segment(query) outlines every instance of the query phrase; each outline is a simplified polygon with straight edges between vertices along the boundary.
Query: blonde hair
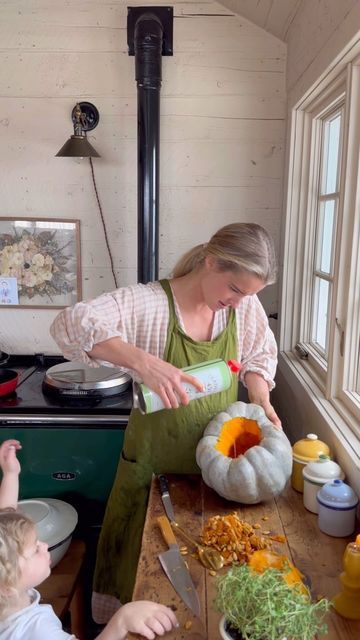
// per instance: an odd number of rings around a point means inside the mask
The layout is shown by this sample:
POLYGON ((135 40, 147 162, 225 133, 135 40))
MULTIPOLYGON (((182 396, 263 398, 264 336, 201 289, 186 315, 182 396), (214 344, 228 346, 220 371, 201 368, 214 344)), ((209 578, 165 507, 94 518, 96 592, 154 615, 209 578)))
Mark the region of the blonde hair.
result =
POLYGON ((7 609, 15 604, 18 598, 17 586, 20 576, 19 558, 22 554, 30 533, 34 530, 35 525, 32 521, 22 514, 14 510, 14 509, 0 509, 0 620, 5 618, 7 609))
POLYGON ((208 243, 194 247, 180 258, 173 271, 173 277, 182 277, 203 263, 207 256, 212 256, 216 258, 219 270, 224 271, 245 271, 253 274, 260 278, 266 286, 276 281, 276 258, 273 240, 265 229, 259 225, 252 223, 233 223, 221 228, 213 235, 208 243))

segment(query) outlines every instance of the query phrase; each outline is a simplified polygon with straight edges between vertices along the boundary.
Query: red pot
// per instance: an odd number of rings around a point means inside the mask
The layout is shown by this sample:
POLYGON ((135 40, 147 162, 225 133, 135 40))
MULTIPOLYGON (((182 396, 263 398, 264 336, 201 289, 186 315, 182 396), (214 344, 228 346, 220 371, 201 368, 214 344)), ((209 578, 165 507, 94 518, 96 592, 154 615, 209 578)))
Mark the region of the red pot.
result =
POLYGON ((19 375, 16 371, 9 369, 0 370, 0 397, 8 395, 13 392, 16 388, 19 380, 19 375))

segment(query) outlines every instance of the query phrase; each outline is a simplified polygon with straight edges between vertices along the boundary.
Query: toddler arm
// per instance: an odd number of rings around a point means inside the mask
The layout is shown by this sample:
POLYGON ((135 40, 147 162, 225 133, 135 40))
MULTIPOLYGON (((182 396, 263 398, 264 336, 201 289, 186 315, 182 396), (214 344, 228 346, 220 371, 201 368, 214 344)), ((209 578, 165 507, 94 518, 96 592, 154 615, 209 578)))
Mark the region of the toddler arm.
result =
POLYGON ((19 441, 12 439, 3 442, 0 447, 0 465, 3 475, 0 487, 0 508, 6 508, 10 507, 17 508, 19 489, 19 476, 21 468, 19 461, 16 456, 16 451, 22 448, 19 441))

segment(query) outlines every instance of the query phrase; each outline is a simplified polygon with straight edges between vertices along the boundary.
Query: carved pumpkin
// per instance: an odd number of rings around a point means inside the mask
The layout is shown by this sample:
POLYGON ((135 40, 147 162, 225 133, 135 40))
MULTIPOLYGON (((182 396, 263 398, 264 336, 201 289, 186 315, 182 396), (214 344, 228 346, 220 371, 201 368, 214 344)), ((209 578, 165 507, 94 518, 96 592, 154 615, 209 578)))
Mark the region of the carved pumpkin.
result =
POLYGON ((275 428, 266 416, 262 407, 254 404, 247 404, 239 401, 234 403, 212 419, 206 428, 196 450, 196 459, 201 471, 205 483, 226 499, 247 504, 253 504, 269 499, 283 491, 292 469, 292 451, 290 443, 283 431, 275 428))

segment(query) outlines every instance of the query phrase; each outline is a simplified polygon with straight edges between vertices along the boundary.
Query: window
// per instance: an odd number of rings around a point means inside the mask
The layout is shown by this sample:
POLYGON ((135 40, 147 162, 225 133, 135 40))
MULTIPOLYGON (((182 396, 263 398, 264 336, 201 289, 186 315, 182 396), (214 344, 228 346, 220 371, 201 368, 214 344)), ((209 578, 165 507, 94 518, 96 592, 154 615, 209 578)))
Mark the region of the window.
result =
POLYGON ((316 386, 318 397, 331 404, 360 439, 360 187, 359 156, 360 146, 360 59, 354 58, 331 73, 331 78, 320 81, 318 87, 302 100, 293 111, 292 120, 285 244, 280 350, 293 355, 297 370, 305 372, 316 386))

